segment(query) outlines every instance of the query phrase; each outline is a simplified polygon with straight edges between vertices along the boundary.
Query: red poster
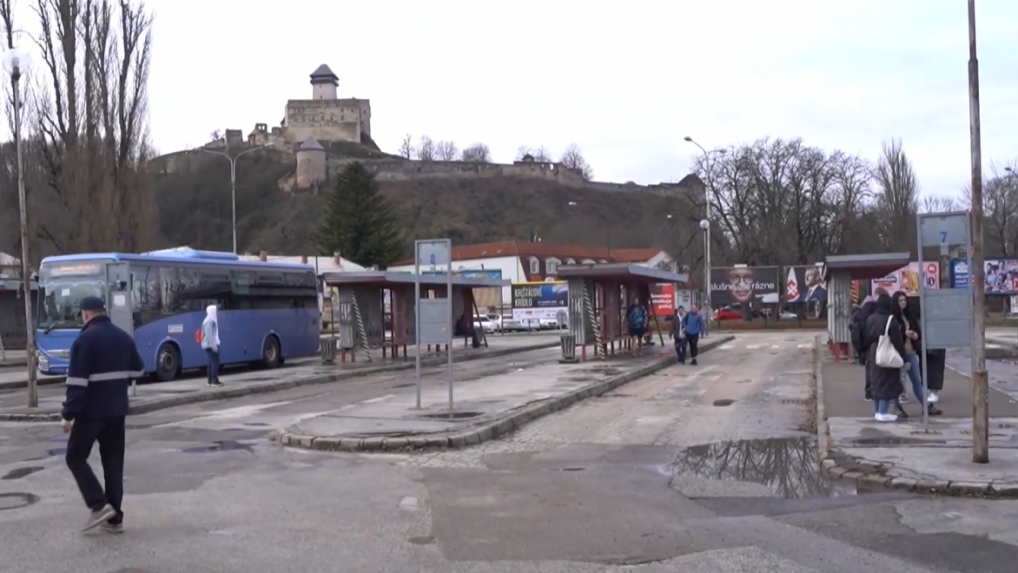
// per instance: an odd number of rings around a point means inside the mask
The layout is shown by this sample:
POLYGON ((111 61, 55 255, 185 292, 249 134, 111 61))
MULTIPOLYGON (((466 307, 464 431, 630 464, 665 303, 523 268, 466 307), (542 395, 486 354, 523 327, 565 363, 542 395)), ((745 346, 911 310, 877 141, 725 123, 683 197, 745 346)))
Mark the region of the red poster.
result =
POLYGON ((675 285, 671 283, 659 283, 653 285, 650 290, 651 294, 651 300, 654 315, 660 317, 673 315, 675 312, 675 285))

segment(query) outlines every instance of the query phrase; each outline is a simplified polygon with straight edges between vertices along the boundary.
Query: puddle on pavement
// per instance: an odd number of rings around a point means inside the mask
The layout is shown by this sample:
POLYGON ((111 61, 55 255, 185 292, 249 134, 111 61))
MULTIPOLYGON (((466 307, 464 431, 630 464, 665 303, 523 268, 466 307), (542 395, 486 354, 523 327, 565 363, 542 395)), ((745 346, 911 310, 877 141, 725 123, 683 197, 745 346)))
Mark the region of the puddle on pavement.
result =
POLYGON ((947 440, 937 440, 914 438, 895 436, 878 436, 880 437, 858 438, 849 441, 852 445, 861 446, 889 446, 912 445, 930 445, 935 444, 939 445, 946 444, 947 440))
POLYGON ((0 478, 0 480, 15 480, 20 479, 44 469, 42 466, 27 466, 25 467, 16 468, 9 471, 0 478))
POLYGON ((66 448, 55 448, 53 449, 47 449, 46 452, 47 456, 55 457, 56 456, 62 456, 66 454, 66 448))
POLYGON ((731 399, 720 399, 713 402, 713 406, 718 407, 726 407, 732 405, 735 401, 731 399))
POLYGON ((447 419, 451 418, 455 420, 470 419, 481 415, 481 412, 457 411, 452 412, 427 414, 423 414, 419 417, 431 419, 447 419))
POLYGON ((16 509, 32 505, 38 501, 39 497, 33 494, 25 492, 18 492, 16 493, 6 493, 0 494, 0 511, 5 510, 16 509))
POLYGON ((821 470, 815 439, 809 438, 777 439, 732 441, 691 447, 680 453, 670 468, 673 477, 694 477, 722 481, 739 481, 764 485, 780 497, 788 499, 838 497, 863 493, 855 484, 832 482, 821 470))
POLYGON ((203 453, 229 451, 246 451, 250 453, 254 453, 253 446, 233 440, 215 441, 208 445, 186 448, 181 451, 185 453, 203 453))

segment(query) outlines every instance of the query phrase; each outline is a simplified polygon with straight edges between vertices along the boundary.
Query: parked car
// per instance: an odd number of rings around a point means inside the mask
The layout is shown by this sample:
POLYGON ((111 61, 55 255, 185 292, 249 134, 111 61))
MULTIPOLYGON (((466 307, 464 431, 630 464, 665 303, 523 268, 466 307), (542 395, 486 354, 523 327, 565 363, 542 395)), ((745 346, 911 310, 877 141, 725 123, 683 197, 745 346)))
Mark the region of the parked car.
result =
POLYGON ((491 319, 486 316, 475 316, 473 322, 475 329, 482 329, 486 333, 490 334, 495 332, 494 324, 491 319))
POLYGON ((558 328, 558 321, 553 318, 543 318, 538 320, 539 328, 542 330, 549 330, 558 328))
MULTIPOLYGON (((743 309, 739 303, 733 303, 716 310, 713 316, 713 321, 724 320, 743 320, 743 309)), ((751 318, 759 318, 764 315, 759 310, 753 310, 751 313, 751 318)))
POLYGON ((486 315, 493 325, 495 332, 503 332, 503 317, 496 313, 490 313, 486 315))
POLYGON ((532 321, 522 321, 514 319, 511 317, 503 317, 501 324, 504 331, 507 332, 521 332, 535 330, 540 326, 532 321))

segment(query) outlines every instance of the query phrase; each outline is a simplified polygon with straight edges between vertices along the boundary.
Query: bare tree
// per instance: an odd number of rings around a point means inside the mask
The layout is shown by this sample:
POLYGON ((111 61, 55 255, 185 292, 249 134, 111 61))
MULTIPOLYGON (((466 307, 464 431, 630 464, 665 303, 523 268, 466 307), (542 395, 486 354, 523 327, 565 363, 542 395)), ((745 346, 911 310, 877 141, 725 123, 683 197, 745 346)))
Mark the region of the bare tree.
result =
POLYGON ((915 240, 915 218, 919 205, 919 184, 910 160, 905 153, 900 139, 882 145, 882 152, 874 172, 874 180, 877 190, 876 208, 879 215, 879 224, 878 231, 881 235, 884 243, 889 249, 900 251, 913 251, 915 240))
POLYGON ((450 140, 448 141, 444 140, 436 143, 435 148, 435 153, 437 158, 442 161, 455 161, 459 156, 459 151, 455 143, 450 140))
POLYGON ((492 159, 490 150, 486 144, 482 143, 475 143, 463 149, 461 153, 461 160, 465 162, 480 163, 491 163, 492 159))
POLYGON ((210 141, 215 142, 224 138, 222 130, 218 129, 213 129, 209 135, 210 141))
POLYGON ((515 160, 518 161, 523 161, 529 156, 530 160, 539 163, 551 163, 553 160, 550 153, 546 147, 542 146, 535 148, 527 146, 522 146, 518 148, 515 160))
POLYGON ((821 260, 826 254, 839 252, 843 247, 841 234, 857 226, 856 219, 869 193, 869 167, 863 160, 840 152, 827 154, 821 149, 807 146, 800 140, 774 140, 764 139, 745 146, 728 148, 725 153, 698 157, 693 169, 708 186, 713 221, 711 239, 723 247, 715 258, 718 264, 727 258, 728 262, 755 265, 779 265, 806 264, 821 260))
POLYGON ((417 159, 421 161, 434 161, 436 157, 436 147, 434 141, 426 135, 422 135, 419 141, 417 149, 417 159))
POLYGON ((35 229, 50 251, 61 252, 109 250, 132 252, 143 250, 155 241, 156 215, 151 182, 144 168, 151 154, 147 121, 147 86, 151 57, 151 31, 152 19, 143 2, 103 0, 36 0, 35 10, 41 32, 34 39, 42 54, 39 89, 36 95, 33 155, 25 160, 32 163, 48 196, 46 217, 39 220, 35 229), (117 213, 116 217, 96 217, 93 213, 117 213))
POLYGON ((919 211, 923 213, 937 213, 955 211, 959 210, 960 206, 958 200, 953 197, 946 195, 924 195, 921 200, 919 206, 919 211))
POLYGON ((415 151, 412 141, 412 134, 406 134, 404 138, 398 151, 398 154, 405 159, 409 160, 413 158, 415 151))
MULTIPOLYGON (((1018 255, 1018 175, 1013 172, 1018 169, 1018 164, 1013 163, 1005 169, 1005 173, 1000 173, 995 166, 991 166, 990 176, 985 179, 983 194, 984 220, 984 238, 987 252, 1007 257, 1018 255)), ((971 205, 971 191, 967 186, 964 190, 965 208, 971 205)))
POLYGON ((592 168, 585 159, 580 148, 577 144, 573 143, 566 148, 561 157, 559 162, 565 167, 576 171, 580 173, 585 181, 589 181, 593 179, 593 172, 592 168))

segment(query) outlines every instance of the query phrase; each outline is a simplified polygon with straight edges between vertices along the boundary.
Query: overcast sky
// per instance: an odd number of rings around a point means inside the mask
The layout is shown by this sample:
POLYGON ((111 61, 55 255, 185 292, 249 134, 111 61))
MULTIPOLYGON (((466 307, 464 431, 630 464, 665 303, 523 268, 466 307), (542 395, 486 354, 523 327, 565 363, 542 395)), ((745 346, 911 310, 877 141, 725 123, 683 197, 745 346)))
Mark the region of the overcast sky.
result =
MULTIPOLYGON (((203 144, 214 129, 241 128, 246 134, 256 122, 279 125, 287 98, 310 98, 309 73, 325 62, 340 76, 339 97, 371 98, 373 137, 383 150, 395 152, 405 133, 455 140, 461 147, 479 140, 489 144, 497 161, 511 161, 519 145, 548 146, 556 155, 571 142, 579 143, 599 180, 650 182, 682 178, 698 150, 682 140, 688 134, 707 148, 748 142, 761 137, 803 138, 808 144, 876 157, 883 139, 901 137, 927 194, 957 193, 969 174, 966 4, 964 0, 631 0, 627 2, 556 0, 428 0, 246 2, 221 0, 148 0, 155 13, 155 56, 150 88, 152 133, 161 153, 203 144)), ((1018 1, 978 0, 984 163, 1002 165, 1018 156, 1018 1)))

